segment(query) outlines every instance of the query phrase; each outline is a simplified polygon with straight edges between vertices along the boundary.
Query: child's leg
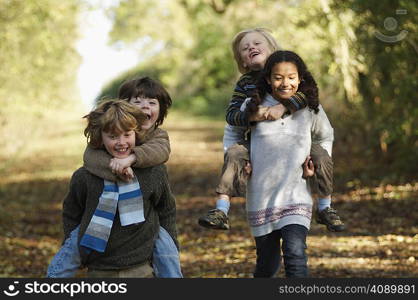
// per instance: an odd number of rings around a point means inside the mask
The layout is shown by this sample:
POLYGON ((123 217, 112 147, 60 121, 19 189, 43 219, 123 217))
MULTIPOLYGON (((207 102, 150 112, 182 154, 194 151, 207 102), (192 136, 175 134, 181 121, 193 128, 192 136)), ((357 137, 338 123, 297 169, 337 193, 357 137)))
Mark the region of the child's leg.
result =
POLYGON ((220 182, 216 190, 218 197, 216 204, 216 209, 210 211, 204 216, 199 219, 199 224, 205 227, 215 229, 229 229, 228 220, 227 216, 229 211, 230 203, 230 197, 238 196, 241 197, 245 196, 248 175, 246 174, 245 167, 249 159, 248 144, 233 144, 225 153, 220 182))
POLYGON ((71 233, 52 260, 48 268, 47 273, 47 277, 52 278, 63 278, 74 277, 78 268, 80 267, 81 261, 78 246, 78 240, 79 226, 77 226, 71 233))
POLYGON ((280 243, 281 235, 280 230, 275 230, 270 233, 262 236, 255 237, 256 251, 256 266, 253 275, 256 278, 272 278, 276 274, 280 267, 281 262, 281 258, 280 243))
POLYGON ((311 155, 315 168, 315 174, 311 177, 308 180, 312 190, 316 192, 319 196, 318 203, 318 208, 317 221, 322 224, 326 225, 330 231, 344 231, 345 226, 335 210, 331 208, 331 204, 332 200, 331 195, 333 191, 333 162, 327 151, 318 144, 312 144, 311 155))
POLYGON ((307 248, 306 241, 308 230, 307 228, 301 225, 297 224, 290 224, 280 229, 281 233, 282 241, 282 248, 286 277, 291 278, 303 278, 308 277, 308 271, 306 249, 307 248))
POLYGON ((164 228, 160 226, 159 234, 158 238, 155 243, 153 254, 153 265, 155 276, 159 278, 183 278, 180 265, 179 253, 175 244, 173 240, 169 234, 164 228))
POLYGON ((216 190, 217 194, 221 196, 226 195, 228 198, 236 196, 241 197, 245 196, 246 191, 247 179, 248 177, 245 173, 244 169, 246 164, 249 160, 249 155, 248 144, 233 144, 226 152, 224 158, 224 164, 223 164, 220 182, 216 190))
POLYGON ((330 197, 333 191, 333 162, 327 151, 318 144, 312 144, 311 151, 311 157, 313 161, 315 168, 315 174, 312 178, 312 183, 314 186, 316 191, 321 198, 325 198, 330 197))

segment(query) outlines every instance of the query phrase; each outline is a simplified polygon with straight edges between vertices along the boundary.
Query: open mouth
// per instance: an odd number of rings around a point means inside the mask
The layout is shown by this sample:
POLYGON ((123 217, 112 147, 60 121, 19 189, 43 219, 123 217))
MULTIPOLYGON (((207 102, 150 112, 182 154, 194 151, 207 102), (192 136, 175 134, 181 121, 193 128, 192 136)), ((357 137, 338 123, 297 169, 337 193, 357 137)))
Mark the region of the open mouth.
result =
POLYGON ((250 58, 254 58, 256 56, 260 54, 260 52, 252 52, 254 53, 250 53, 250 58))
POLYGON ((122 154, 126 153, 128 150, 128 148, 118 148, 120 149, 115 149, 117 153, 122 154))
POLYGON ((146 114, 146 117, 149 121, 151 118, 151 114, 146 114))

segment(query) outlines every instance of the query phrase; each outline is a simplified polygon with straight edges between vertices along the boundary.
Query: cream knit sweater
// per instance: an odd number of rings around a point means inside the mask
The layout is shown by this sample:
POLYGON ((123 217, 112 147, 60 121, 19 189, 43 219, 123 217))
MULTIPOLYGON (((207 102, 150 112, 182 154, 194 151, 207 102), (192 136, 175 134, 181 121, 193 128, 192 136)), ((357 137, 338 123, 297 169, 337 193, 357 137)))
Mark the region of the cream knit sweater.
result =
MULTIPOLYGON (((322 107, 319 105, 318 115, 309 109, 303 109, 278 120, 259 122, 251 131, 251 160, 253 171, 247 187, 247 215, 252 234, 256 236, 262 236, 290 224, 298 224, 310 228, 312 209, 312 197, 305 180, 302 176, 303 171, 302 166, 311 149, 311 143, 318 143, 332 156, 333 129, 322 107)), ((279 103, 272 96, 268 94, 261 105, 266 106, 271 106, 279 103)))

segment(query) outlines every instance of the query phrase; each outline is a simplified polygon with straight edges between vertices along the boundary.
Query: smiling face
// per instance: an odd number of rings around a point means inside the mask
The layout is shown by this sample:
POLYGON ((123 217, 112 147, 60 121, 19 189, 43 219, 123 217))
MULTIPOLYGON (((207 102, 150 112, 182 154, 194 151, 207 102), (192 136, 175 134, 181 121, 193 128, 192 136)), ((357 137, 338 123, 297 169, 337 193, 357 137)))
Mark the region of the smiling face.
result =
POLYGON ((274 65, 271 72, 270 77, 266 78, 266 79, 272 90, 272 95, 276 100, 284 99, 288 99, 296 93, 300 84, 300 80, 297 68, 295 64, 290 62, 281 62, 274 65))
POLYGON ((122 159, 127 157, 131 154, 132 150, 135 145, 136 138, 134 129, 128 131, 124 131, 120 133, 114 133, 106 132, 102 131, 102 141, 105 148, 109 154, 116 158, 122 159))
POLYGON ((155 124, 159 116, 160 110, 160 105, 158 100, 157 99, 147 98, 138 97, 136 98, 131 98, 129 102, 137 106, 146 114, 147 118, 141 127, 142 129, 147 130, 153 127, 155 124))
POLYGON ((260 70, 263 68, 266 61, 268 57, 272 52, 269 46, 268 42, 264 36, 258 32, 250 32, 245 35, 241 40, 239 44, 239 50, 243 67, 246 69, 255 70, 260 70))

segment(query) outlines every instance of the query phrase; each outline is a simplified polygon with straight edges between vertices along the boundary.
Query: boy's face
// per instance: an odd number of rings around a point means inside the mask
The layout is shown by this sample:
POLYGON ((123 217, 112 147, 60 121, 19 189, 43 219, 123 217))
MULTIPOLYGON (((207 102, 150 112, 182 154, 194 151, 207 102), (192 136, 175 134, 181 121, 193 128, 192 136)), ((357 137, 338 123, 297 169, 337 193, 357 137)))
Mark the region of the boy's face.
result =
POLYGON ((147 116, 147 119, 143 124, 141 127, 142 129, 146 130, 154 126, 159 116, 160 108, 159 102, 157 99, 147 98, 137 97, 139 98, 131 98, 129 102, 139 107, 143 113, 144 112, 147 116))
POLYGON ((135 147, 135 130, 129 130, 131 131, 126 131, 119 134, 107 132, 102 131, 102 138, 103 144, 108 153, 114 157, 122 159, 127 157, 131 154, 133 147, 135 147))
POLYGON ((245 35, 242 39, 239 44, 239 50, 241 57, 243 67, 252 70, 261 70, 264 66, 267 59, 271 53, 268 43, 264 36, 258 32, 250 32, 245 35))
POLYGON ((291 62, 281 62, 274 65, 269 78, 267 78, 267 82, 271 85, 272 92, 272 96, 277 100, 284 99, 288 99, 296 93, 300 84, 300 80, 297 68, 295 64, 291 62))

